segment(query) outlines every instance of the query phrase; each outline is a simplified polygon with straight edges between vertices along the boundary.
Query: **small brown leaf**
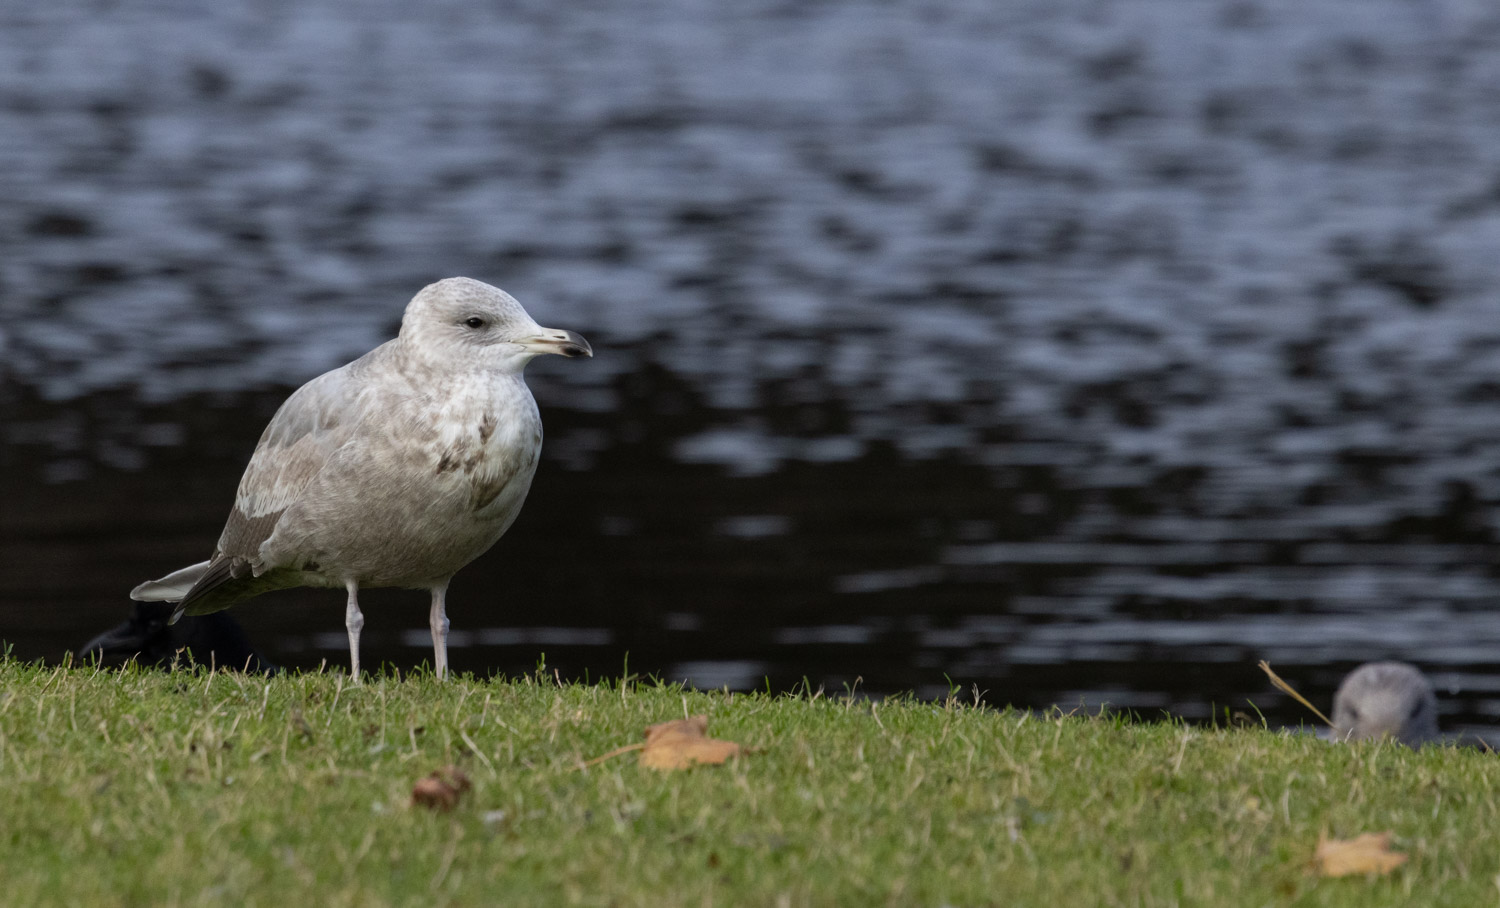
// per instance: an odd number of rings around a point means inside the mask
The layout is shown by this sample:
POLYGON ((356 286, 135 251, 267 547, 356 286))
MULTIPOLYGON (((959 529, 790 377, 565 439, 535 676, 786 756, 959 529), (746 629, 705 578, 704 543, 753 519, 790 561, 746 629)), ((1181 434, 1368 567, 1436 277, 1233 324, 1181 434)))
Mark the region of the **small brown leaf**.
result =
POLYGON ((1386 874, 1407 861, 1409 855, 1389 850, 1391 832, 1361 834, 1351 840, 1327 839, 1326 834, 1321 836, 1314 858, 1319 872, 1324 876, 1339 877, 1354 874, 1386 874))
POLYGON ((461 797, 471 789, 472 785, 469 779, 462 769, 451 765, 435 771, 416 782, 412 791, 411 800, 412 806, 421 806, 445 812, 450 811, 456 806, 461 797))
POLYGON ((740 745, 734 742, 713 739, 706 736, 707 715, 696 715, 687 719, 673 720, 649 726, 646 730, 646 740, 639 757, 640 764, 657 770, 673 770, 684 769, 699 764, 720 764, 741 752, 740 745))

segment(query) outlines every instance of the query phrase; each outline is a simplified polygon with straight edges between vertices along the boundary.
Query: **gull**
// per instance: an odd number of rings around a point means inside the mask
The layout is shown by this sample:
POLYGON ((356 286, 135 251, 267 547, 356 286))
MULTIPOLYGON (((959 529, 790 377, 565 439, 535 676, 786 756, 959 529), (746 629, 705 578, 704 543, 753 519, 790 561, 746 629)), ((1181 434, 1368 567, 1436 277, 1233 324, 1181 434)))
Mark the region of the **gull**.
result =
POLYGON ((1334 735, 1337 740, 1359 740, 1391 737, 1411 747, 1419 747, 1422 743, 1438 739, 1436 696, 1432 685, 1419 669, 1409 664, 1398 662, 1374 662, 1361 665, 1344 678, 1335 695, 1333 717, 1334 735))
POLYGON ((210 558, 134 588, 132 599, 177 603, 170 620, 216 612, 268 591, 301 586, 345 589, 352 678, 360 676, 359 642, 364 620, 357 600, 360 588, 393 587, 428 590, 436 676, 447 674, 446 590, 453 574, 486 551, 506 532, 520 511, 535 472, 542 442, 542 422, 522 372, 536 355, 593 356, 589 343, 576 332, 539 327, 512 296, 494 286, 457 276, 424 287, 406 307, 398 336, 354 361, 309 381, 287 399, 264 431, 240 483, 232 512, 210 558))

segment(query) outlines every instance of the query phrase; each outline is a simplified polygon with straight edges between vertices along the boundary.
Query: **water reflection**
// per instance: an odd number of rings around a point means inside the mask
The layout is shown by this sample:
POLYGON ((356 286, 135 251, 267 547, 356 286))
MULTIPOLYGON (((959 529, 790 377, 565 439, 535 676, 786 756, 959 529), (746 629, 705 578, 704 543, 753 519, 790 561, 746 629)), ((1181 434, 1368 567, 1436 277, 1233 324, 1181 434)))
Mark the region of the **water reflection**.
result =
MULTIPOLYGON (((54 655, 117 620, 133 583, 205 554, 258 432, 290 388, 390 337, 405 299, 431 278, 467 273, 513 290, 541 322, 578 325, 601 352, 588 370, 531 369, 548 428, 547 457, 514 535, 454 582, 455 668, 529 670, 539 654, 567 673, 656 672, 710 686, 814 683, 945 693, 947 676, 1018 704, 1111 702, 1198 717, 1251 696, 1275 715, 1293 718, 1252 667, 1263 656, 1325 702, 1344 669, 1378 657, 1417 661, 1437 679, 1450 723, 1483 723, 1499 706, 1490 672, 1500 639, 1495 501, 1500 498, 1500 313, 1493 75, 1500 12, 1481 4, 1084 3, 739 5, 721 11, 674 0, 618 9, 271 2, 198 14, 54 5, 9 15, 0 35, 0 194, 0 408, 0 631, 24 655, 54 655), (572 577, 566 603, 537 576, 572 577)), ((337 603, 299 592, 241 612, 275 662, 338 662, 337 603)), ((392 593, 374 597, 365 634, 374 658, 412 664, 422 608, 392 593)))

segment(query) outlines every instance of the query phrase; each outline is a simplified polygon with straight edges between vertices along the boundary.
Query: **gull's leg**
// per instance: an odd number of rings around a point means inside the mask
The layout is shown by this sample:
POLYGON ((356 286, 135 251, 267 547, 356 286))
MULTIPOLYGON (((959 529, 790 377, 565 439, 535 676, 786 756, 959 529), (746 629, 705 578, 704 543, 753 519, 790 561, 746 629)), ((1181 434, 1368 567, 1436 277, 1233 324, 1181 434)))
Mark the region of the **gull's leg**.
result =
POLYGON ((449 628, 449 622, 445 610, 445 597, 447 582, 431 588, 431 598, 430 625, 434 649, 434 670, 437 678, 441 680, 445 678, 447 671, 447 639, 449 628))
POLYGON ((364 625, 364 618, 357 602, 358 580, 349 579, 345 583, 348 594, 346 613, 346 624, 349 640, 351 659, 351 676, 353 680, 358 681, 360 676, 359 643, 361 631, 364 625))

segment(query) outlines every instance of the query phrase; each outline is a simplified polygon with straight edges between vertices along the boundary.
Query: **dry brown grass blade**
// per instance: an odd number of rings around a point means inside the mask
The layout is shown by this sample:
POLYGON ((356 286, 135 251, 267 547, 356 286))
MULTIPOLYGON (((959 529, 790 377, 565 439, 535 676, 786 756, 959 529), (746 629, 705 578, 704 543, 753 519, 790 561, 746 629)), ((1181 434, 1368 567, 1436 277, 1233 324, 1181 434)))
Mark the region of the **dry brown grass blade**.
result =
POLYGON ((589 760, 581 764, 576 768, 580 770, 589 768, 614 757, 630 752, 641 750, 647 746, 645 742, 640 742, 623 746, 589 760))
POLYGON ((1274 672, 1266 660, 1262 660, 1257 664, 1268 676, 1275 687, 1292 697, 1310 710, 1320 719, 1331 728, 1334 725, 1330 719, 1274 672))

